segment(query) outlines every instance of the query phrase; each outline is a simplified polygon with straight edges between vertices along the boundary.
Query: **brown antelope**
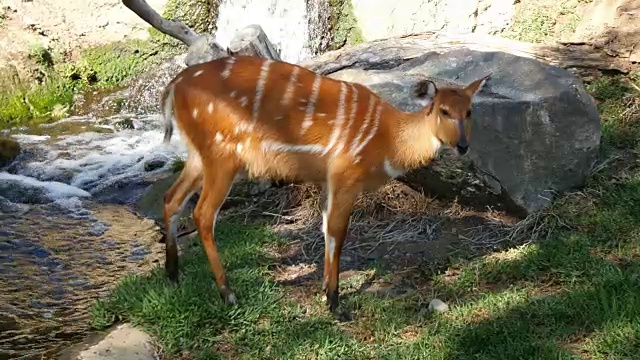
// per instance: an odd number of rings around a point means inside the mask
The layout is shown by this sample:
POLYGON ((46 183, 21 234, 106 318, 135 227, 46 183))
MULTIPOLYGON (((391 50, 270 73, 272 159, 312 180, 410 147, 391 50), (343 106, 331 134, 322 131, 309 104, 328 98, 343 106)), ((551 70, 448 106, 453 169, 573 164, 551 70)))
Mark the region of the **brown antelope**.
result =
POLYGON ((193 213, 195 222, 221 295, 227 304, 236 305, 237 299, 227 280, 214 240, 214 228, 219 210, 229 193, 236 176, 298 181, 322 185, 326 191, 326 209, 323 213, 323 227, 325 246, 323 285, 330 311, 338 316, 339 299, 338 288, 339 261, 354 202, 361 192, 374 190, 409 170, 425 165, 433 159, 442 144, 457 148, 459 154, 466 153, 469 145, 471 104, 473 95, 483 86, 489 75, 474 81, 466 87, 437 88, 433 82, 425 80, 418 85, 418 95, 430 95, 422 100, 423 107, 415 112, 404 112, 394 107, 363 85, 329 78, 296 65, 257 57, 238 56, 218 59, 186 68, 169 83, 163 93, 161 103, 165 121, 165 143, 170 141, 174 120, 188 148, 188 157, 180 176, 165 195, 166 251, 165 267, 170 280, 176 284, 178 277, 178 260, 176 240, 176 221, 188 199, 198 190, 202 192, 193 213))

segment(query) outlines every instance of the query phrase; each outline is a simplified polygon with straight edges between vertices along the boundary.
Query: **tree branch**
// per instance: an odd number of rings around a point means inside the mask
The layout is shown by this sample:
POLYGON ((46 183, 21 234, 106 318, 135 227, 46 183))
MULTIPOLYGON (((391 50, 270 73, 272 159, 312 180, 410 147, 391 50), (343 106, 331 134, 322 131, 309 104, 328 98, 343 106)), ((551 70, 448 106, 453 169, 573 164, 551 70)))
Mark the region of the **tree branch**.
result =
POLYGON ((160 15, 144 0, 122 0, 122 3, 128 8, 153 27, 163 33, 179 40, 189 46, 190 46, 201 36, 179 20, 175 19, 172 21, 167 20, 160 15))

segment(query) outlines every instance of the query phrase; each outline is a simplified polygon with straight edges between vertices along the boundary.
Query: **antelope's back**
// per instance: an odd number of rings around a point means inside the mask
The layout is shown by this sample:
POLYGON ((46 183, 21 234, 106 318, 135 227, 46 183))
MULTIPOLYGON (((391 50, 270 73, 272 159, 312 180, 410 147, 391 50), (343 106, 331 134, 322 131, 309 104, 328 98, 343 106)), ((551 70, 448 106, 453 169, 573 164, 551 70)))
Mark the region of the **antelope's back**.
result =
POLYGON ((345 153, 363 140, 362 119, 372 117, 373 103, 379 104, 379 99, 361 85, 343 82, 322 76, 302 67, 258 57, 240 56, 223 58, 190 67, 184 70, 174 79, 176 108, 183 110, 178 116, 184 127, 191 127, 180 131, 192 132, 189 138, 200 137, 205 132, 216 141, 201 140, 200 146, 210 146, 209 152, 223 151, 232 152, 244 160, 250 173, 256 176, 292 177, 309 180, 324 178, 326 169, 326 154, 330 151, 338 154, 345 153))

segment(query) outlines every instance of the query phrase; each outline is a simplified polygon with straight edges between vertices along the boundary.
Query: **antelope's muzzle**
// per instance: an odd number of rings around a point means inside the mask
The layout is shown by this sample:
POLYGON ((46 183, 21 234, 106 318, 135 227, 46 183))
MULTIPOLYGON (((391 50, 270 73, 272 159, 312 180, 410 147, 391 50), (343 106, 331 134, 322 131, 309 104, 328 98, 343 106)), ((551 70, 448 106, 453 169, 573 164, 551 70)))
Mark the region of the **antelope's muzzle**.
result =
POLYGON ((469 145, 468 140, 466 136, 463 120, 457 120, 460 136, 459 134, 459 139, 457 144, 456 147, 460 155, 464 155, 468 150, 469 145))

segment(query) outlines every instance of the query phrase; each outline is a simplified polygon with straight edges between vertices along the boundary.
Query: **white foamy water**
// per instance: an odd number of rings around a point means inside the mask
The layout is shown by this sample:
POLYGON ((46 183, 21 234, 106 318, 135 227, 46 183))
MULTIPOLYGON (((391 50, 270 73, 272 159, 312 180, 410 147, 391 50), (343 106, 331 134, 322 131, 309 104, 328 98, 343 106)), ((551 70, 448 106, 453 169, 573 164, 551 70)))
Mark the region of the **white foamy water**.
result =
POLYGON ((174 133, 171 144, 167 146, 162 143, 163 132, 158 115, 136 117, 116 116, 105 119, 96 119, 92 117, 79 117, 62 120, 54 126, 44 124, 55 134, 57 126, 62 126, 70 122, 92 127, 87 132, 52 135, 48 138, 32 135, 16 134, 26 153, 9 172, 0 172, 0 181, 10 181, 24 189, 38 188, 40 193, 55 201, 58 205, 71 209, 80 207, 80 198, 89 198, 97 194, 108 197, 119 190, 124 196, 136 186, 144 187, 146 177, 168 169, 176 155, 184 155, 185 150, 180 140, 178 132, 174 133), (124 121, 132 125, 132 129, 118 130, 118 124, 124 121), (99 131, 103 128, 117 131, 99 131))
POLYGON ((60 182, 54 181, 42 181, 22 175, 17 175, 4 172, 0 172, 0 181, 13 181, 27 187, 38 188, 42 190, 44 194, 52 200, 57 200, 69 198, 86 197, 91 197, 91 194, 77 187, 60 182))
POLYGON ((282 60, 292 63, 296 63, 310 57, 307 8, 306 1, 302 0, 224 0, 220 5, 215 38, 219 44, 226 48, 236 32, 249 25, 256 24, 261 26, 271 41, 280 51, 282 60))

